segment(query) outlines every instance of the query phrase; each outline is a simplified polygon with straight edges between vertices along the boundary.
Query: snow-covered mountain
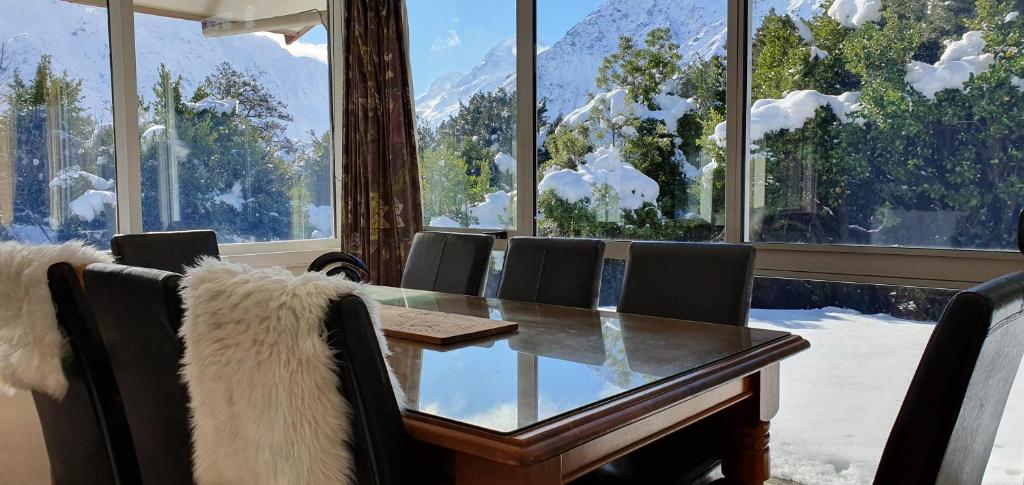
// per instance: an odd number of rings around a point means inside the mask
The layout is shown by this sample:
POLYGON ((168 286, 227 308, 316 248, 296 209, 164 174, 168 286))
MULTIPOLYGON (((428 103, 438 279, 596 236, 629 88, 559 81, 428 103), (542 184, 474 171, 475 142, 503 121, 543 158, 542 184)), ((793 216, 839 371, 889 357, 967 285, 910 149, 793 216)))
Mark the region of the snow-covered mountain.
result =
MULTIPOLYGON (((249 34, 210 39, 202 36, 200 24, 148 15, 135 15, 138 91, 148 100, 152 99, 152 86, 156 83, 158 66, 163 62, 174 75, 183 76, 186 95, 222 62, 228 62, 238 70, 254 72, 266 88, 286 105, 294 120, 288 127, 289 136, 306 139, 308 130, 323 132, 330 127, 328 68, 321 60, 294 55, 269 36, 249 34)), ((104 9, 73 4, 60 0, 0 1, 5 11, 0 18, 0 43, 6 42, 16 56, 14 64, 25 77, 30 77, 41 55, 52 54, 55 68, 83 81, 84 105, 101 122, 111 121, 111 104, 107 17, 104 9)))
MULTIPOLYGON (((537 97, 548 99, 548 112, 551 117, 567 113, 587 102, 587 93, 595 91, 594 78, 603 59, 617 50, 619 36, 628 35, 640 40, 653 28, 669 27, 685 60, 689 61, 723 52, 726 40, 727 3, 723 0, 607 0, 566 33, 562 39, 537 55, 537 97)), ((505 41, 489 53, 472 72, 464 76, 442 92, 435 92, 434 87, 450 85, 450 77, 440 84, 436 81, 430 92, 417 99, 417 111, 425 122, 436 125, 458 111, 459 102, 464 101, 477 92, 493 90, 500 86, 515 88, 514 56, 505 41), (487 73, 487 82, 479 82, 474 72, 487 73)), ((819 0, 756 0, 753 16, 755 30, 771 9, 803 18, 809 17, 818 10, 819 0)))
POLYGON ((516 64, 516 43, 514 37, 501 42, 490 50, 478 64, 466 74, 460 76, 456 73, 443 74, 433 82, 427 92, 416 99, 417 114, 421 120, 433 125, 437 125, 457 113, 461 102, 465 102, 474 94, 481 92, 492 92, 503 86, 510 86, 514 90, 514 75, 516 64))

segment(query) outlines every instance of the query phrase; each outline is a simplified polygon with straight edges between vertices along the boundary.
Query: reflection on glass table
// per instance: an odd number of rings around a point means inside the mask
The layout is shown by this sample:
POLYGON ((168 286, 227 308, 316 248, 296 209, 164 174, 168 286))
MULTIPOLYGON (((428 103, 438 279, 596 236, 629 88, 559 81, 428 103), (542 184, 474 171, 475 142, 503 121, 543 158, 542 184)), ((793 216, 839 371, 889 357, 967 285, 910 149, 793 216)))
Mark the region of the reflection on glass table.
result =
POLYGON ((438 347, 396 338, 388 339, 392 354, 390 361, 408 397, 407 409, 502 433, 514 433, 554 417, 564 415, 641 388, 664 379, 684 374, 788 335, 781 332, 535 304, 373 286, 369 294, 383 304, 432 310, 519 323, 519 331, 459 345, 438 347))

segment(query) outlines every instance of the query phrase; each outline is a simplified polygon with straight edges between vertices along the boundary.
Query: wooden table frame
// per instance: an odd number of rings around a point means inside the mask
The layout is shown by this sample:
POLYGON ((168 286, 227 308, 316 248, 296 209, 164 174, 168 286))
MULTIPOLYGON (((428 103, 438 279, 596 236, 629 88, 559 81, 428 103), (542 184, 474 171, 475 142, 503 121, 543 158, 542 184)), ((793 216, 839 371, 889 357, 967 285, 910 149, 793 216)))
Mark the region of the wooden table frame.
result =
POLYGON ((799 336, 789 335, 688 373, 658 382, 563 416, 558 417, 510 435, 504 435, 415 412, 404 412, 405 427, 410 436, 450 455, 456 484, 536 484, 540 485, 565 483, 666 435, 730 408, 726 433, 730 439, 729 454, 723 459, 722 472, 730 482, 746 484, 762 483, 770 477, 769 440, 769 423, 779 409, 779 361, 809 347, 809 343, 799 336))

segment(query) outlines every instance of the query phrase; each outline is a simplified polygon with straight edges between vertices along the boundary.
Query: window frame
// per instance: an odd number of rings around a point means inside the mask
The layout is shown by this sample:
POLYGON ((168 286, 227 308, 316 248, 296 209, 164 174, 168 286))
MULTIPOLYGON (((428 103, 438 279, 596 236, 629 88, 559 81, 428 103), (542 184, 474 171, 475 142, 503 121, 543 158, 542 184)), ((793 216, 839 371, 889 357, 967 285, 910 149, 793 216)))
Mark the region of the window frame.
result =
MULTIPOLYGON (((113 98, 117 207, 117 234, 142 233, 141 148, 137 109, 138 100, 134 19, 136 13, 133 0, 107 0, 113 98)), ((327 5, 328 69, 332 142, 334 221, 334 237, 319 239, 245 243, 220 243, 221 254, 230 260, 261 266, 304 267, 317 256, 340 247, 340 198, 338 181, 340 176, 342 142, 341 138, 343 114, 342 96, 343 70, 341 64, 343 43, 334 40, 343 38, 341 17, 343 0, 325 0, 327 5)))
MULTIPOLYGON (((981 250, 852 245, 801 244, 752 242, 758 252, 756 275, 761 276, 861 283, 948 288, 964 288, 1015 270, 1024 270, 1024 260, 1013 250, 981 250)), ((727 0, 727 48, 730 60, 742 58, 743 62, 729 62, 727 68, 727 142, 725 206, 725 241, 731 243, 748 243, 749 218, 746 209, 749 181, 749 140, 748 133, 751 91, 752 0, 727 0)), ((518 228, 507 230, 510 236, 536 236, 536 136, 536 0, 516 0, 517 6, 517 139, 517 200, 518 228)), ((606 240, 606 258, 625 259, 630 240, 606 240)), ((457 232, 482 232, 477 229, 429 227, 425 229, 457 232)), ((504 247, 504 242, 499 241, 496 251, 504 247)))
MULTIPOLYGON (((1024 261, 1013 251, 754 242, 758 252, 756 275, 837 281, 962 288, 1011 271, 1024 269, 1024 261)), ((119 233, 141 232, 140 142, 137 121, 137 82, 135 64, 134 8, 132 0, 107 0, 108 10, 114 116, 119 233)), ((751 68, 752 0, 727 0, 727 48, 731 59, 740 59, 744 62, 730 62, 727 69, 727 134, 725 242, 746 243, 749 224, 746 208, 749 177, 748 135, 751 68)), ((345 0, 327 0, 331 95, 330 99, 334 150, 335 237, 328 239, 232 244, 220 246, 226 258, 261 265, 302 266, 322 251, 340 248, 340 196, 337 181, 341 178, 343 70, 343 50, 342 13, 345 0)), ((510 236, 536 236, 536 110, 536 0, 516 0, 517 86, 517 227, 507 231, 510 236)), ((607 241, 607 258, 625 259, 629 241, 607 241)), ((429 227, 425 229, 480 233, 494 230, 429 227)), ((506 245, 500 240, 495 249, 501 251, 506 245)))

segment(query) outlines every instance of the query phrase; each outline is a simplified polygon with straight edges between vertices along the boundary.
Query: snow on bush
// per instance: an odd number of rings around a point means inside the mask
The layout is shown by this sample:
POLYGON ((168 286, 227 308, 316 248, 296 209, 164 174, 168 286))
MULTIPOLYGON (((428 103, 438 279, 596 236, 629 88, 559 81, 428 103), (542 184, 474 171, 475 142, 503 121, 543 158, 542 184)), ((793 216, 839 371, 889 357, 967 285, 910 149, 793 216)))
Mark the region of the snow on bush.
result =
POLYGON ((215 196, 215 200, 219 201, 234 208, 234 209, 240 212, 245 201, 242 195, 242 187, 239 181, 235 181, 231 190, 229 191, 215 196))
POLYGON ((238 102, 234 99, 217 99, 209 97, 194 103, 188 102, 184 104, 186 108, 194 112, 208 111, 219 115, 232 114, 237 110, 238 102))
POLYGON ((1018 11, 1014 11, 1009 13, 1005 16, 1004 22, 1011 22, 1019 17, 1019 13, 1018 11))
POLYGON ((508 154, 500 152, 495 156, 494 161, 499 171, 505 173, 514 173, 516 165, 516 160, 508 154))
POLYGON ((964 34, 961 40, 948 42, 945 50, 940 59, 934 65, 918 61, 911 61, 907 66, 906 82, 929 99, 934 99, 936 93, 946 89, 963 90, 965 83, 974 75, 986 72, 994 62, 994 56, 990 53, 982 54, 985 44, 981 31, 969 31, 964 34))
POLYGON ((608 92, 596 94, 590 102, 566 115, 563 121, 564 126, 575 126, 589 122, 595 109, 602 111, 604 116, 616 123, 623 123, 627 117, 635 117, 641 119, 651 118, 664 121, 669 130, 674 130, 680 118, 695 108, 695 100, 682 98, 664 90, 652 99, 658 109, 650 109, 642 103, 629 103, 626 89, 618 88, 608 92))
MULTIPOLYGON (((828 105, 841 122, 850 122, 850 114, 859 109, 860 92, 848 92, 837 96, 822 94, 815 90, 792 91, 781 99, 762 99, 755 102, 750 110, 750 141, 754 142, 763 138, 766 134, 785 129, 794 130, 800 128, 815 115, 817 109, 828 105)), ((721 146, 725 146, 726 134, 726 122, 721 122, 710 138, 721 146)))
POLYGON ((1024 92, 1024 79, 1015 76, 1011 76, 1011 85, 1017 87, 1020 91, 1024 92))
POLYGON ((881 19, 881 0, 836 0, 828 10, 827 14, 842 25, 851 28, 858 28, 869 22, 875 22, 881 19))
POLYGON ((511 219, 511 215, 509 211, 510 205, 512 198, 512 193, 500 190, 485 195, 485 201, 470 208, 469 213, 477 219, 477 222, 470 227, 479 228, 496 228, 505 227, 511 219))
POLYGON ((458 222, 446 216, 435 216, 430 219, 429 225, 430 227, 453 228, 457 228, 462 226, 458 222))
POLYGON ((66 188, 71 187, 76 180, 83 179, 89 184, 92 189, 104 191, 113 189, 114 185, 114 180, 108 180, 88 172, 81 170, 77 166, 71 168, 61 169, 55 177, 50 181, 49 186, 66 188))
POLYGON ((592 197, 592 190, 583 173, 569 169, 563 169, 547 173, 538 186, 538 191, 542 193, 550 190, 554 192, 556 196, 570 203, 575 203, 583 199, 592 197))
POLYGON ((327 237, 332 234, 334 215, 333 209, 331 205, 318 206, 310 204, 306 208, 307 216, 310 224, 314 226, 315 232, 320 234, 320 237, 327 237))
POLYGON ((655 203, 659 194, 659 187, 656 181, 652 179, 628 163, 623 162, 618 148, 614 146, 603 146, 586 156, 586 161, 576 170, 564 169, 551 172, 545 175, 538 187, 541 193, 551 190, 560 198, 572 204, 586 198, 592 198, 595 189, 606 186, 617 194, 619 208, 623 210, 637 210, 646 202, 655 203))
POLYGON ((93 221, 100 213, 104 212, 106 206, 116 207, 116 197, 114 192, 102 190, 93 190, 89 189, 83 194, 72 201, 69 205, 69 209, 77 216, 84 221, 93 221))
POLYGON ((830 54, 826 51, 813 46, 810 46, 810 55, 809 60, 819 59, 823 59, 828 58, 830 54))

